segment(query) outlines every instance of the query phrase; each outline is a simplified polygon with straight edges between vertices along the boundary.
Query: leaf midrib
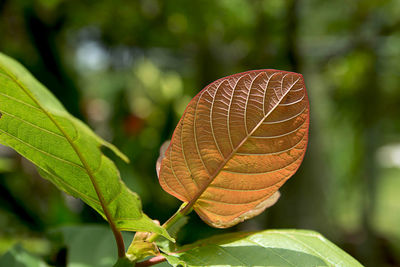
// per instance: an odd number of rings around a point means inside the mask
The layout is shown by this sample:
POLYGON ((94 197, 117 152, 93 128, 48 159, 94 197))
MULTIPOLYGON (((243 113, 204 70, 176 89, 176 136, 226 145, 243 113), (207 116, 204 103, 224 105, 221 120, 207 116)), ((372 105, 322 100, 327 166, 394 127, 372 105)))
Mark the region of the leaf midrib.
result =
POLYGON ((23 144, 30 147, 35 150, 43 154, 53 158, 59 161, 61 161, 72 166, 86 170, 82 166, 75 163, 71 161, 61 158, 60 157, 53 154, 45 151, 34 146, 22 140, 16 136, 11 134, 7 132, 2 129, 0 129, 0 133, 1 132, 6 135, 23 144))
POLYGON ((8 116, 9 116, 21 121, 22 122, 31 126, 32 127, 39 129, 39 130, 47 133, 61 138, 65 138, 66 137, 62 135, 49 130, 39 126, 18 116, 14 115, 10 113, 0 109, 0 113, 5 114, 8 116))
POLYGON ((19 86, 22 90, 39 108, 52 122, 58 129, 66 139, 77 155, 83 165, 85 170, 89 177, 94 188, 98 198, 99 198, 100 204, 104 212, 106 217, 110 224, 112 224, 115 228, 115 225, 110 213, 105 204, 105 201, 98 184, 95 179, 94 174, 85 159, 80 151, 68 134, 64 130, 53 117, 40 103, 25 87, 17 78, 12 75, 2 66, 0 66, 0 69, 13 81, 19 86))
POLYGON ((302 246, 312 252, 310 253, 313 254, 319 257, 320 258, 329 266, 330 262, 331 263, 328 258, 325 257, 314 248, 310 246, 304 242, 297 238, 286 233, 279 233, 279 234, 296 242, 302 246))
MULTIPOLYGON (((183 210, 190 210, 196 202, 207 189, 211 183, 212 183, 229 161, 236 153, 239 149, 248 139, 260 126, 265 120, 275 109, 281 102, 285 97, 291 90, 296 83, 301 79, 301 75, 291 86, 282 97, 276 104, 260 121, 253 129, 238 145, 228 156, 221 164, 217 169, 210 177, 209 181, 203 185, 196 194, 188 203, 183 210)), ((250 87, 249 96, 246 101, 246 106, 250 95, 251 85, 250 87)), ((196 116, 197 107, 194 112, 194 119, 196 116)), ((201 95, 197 101, 196 106, 200 100, 201 95)), ((255 77, 252 82, 258 77, 261 73, 255 77)), ((266 88, 269 85, 267 84, 266 88)), ((269 79, 268 82, 269 84, 269 79)), ((264 101, 265 103, 265 98, 264 101)), ((246 122, 246 117, 245 120, 246 122)), ((201 155, 200 156, 201 159, 201 155)))
POLYGON ((291 262, 283 256, 280 254, 276 252, 275 252, 273 247, 264 246, 264 245, 254 240, 249 239, 249 237, 243 239, 247 241, 247 242, 252 243, 258 246, 265 248, 269 250, 274 254, 281 258, 282 259, 286 262, 290 264, 290 265, 295 267, 296 265, 291 262))

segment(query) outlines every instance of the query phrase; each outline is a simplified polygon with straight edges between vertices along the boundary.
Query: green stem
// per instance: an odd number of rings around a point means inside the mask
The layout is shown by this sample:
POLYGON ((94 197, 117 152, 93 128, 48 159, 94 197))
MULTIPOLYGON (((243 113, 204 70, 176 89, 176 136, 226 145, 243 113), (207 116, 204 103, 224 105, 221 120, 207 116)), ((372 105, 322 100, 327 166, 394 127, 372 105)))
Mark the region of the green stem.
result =
MULTIPOLYGON (((192 205, 185 205, 185 204, 181 206, 176 213, 167 220, 167 221, 161 226, 167 230, 172 226, 181 218, 189 214, 192 210, 192 205)), ((158 238, 159 234, 154 233, 146 240, 149 242, 153 242, 158 238)))
MULTIPOLYGON (((177 211, 161 226, 167 230, 183 217, 189 214, 192 210, 192 205, 190 206, 186 203, 184 203, 177 211)), ((162 262, 166 260, 166 259, 163 255, 159 255, 142 262, 136 263, 135 267, 140 267, 151 266, 162 262)), ((146 241, 149 242, 154 242, 159 236, 159 234, 154 233, 148 237, 146 241)))

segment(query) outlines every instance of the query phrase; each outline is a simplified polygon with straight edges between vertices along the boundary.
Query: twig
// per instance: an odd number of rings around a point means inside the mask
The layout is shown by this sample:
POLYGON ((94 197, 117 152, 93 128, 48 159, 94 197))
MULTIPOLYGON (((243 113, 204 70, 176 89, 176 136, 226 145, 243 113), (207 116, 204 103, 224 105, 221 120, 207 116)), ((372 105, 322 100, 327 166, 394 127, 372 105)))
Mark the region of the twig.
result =
POLYGON ((143 267, 150 266, 166 261, 166 258, 164 256, 160 255, 158 256, 156 256, 145 261, 136 263, 135 267, 143 267))

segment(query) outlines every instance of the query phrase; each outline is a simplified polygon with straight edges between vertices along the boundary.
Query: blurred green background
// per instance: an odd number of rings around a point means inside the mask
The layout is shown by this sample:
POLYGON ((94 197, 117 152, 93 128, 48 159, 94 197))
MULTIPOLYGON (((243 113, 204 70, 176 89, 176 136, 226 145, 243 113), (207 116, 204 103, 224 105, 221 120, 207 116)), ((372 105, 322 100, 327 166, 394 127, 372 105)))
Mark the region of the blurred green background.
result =
MULTIPOLYGON (((227 230, 211 229, 193 213, 189 223, 182 231, 179 242, 186 243, 218 233, 231 231, 276 228, 297 228, 312 229, 320 232, 367 266, 400 266, 400 4, 399 0, 341 0, 331 1, 309 0, 230 0, 172 1, 150 0, 132 1, 0 0, 0 51, 20 61, 57 96, 70 112, 87 123, 101 136, 117 145, 131 160, 129 166, 114 158, 126 183, 141 196, 144 210, 151 218, 166 221, 181 203, 161 190, 156 176, 155 165, 160 145, 170 137, 186 105, 195 94, 212 81, 231 74, 254 69, 271 68, 299 72, 304 75, 311 104, 310 142, 305 159, 297 174, 281 188, 282 195, 277 204, 258 217, 227 230)), ((32 165, 9 149, 0 146, 0 255, 18 243, 31 253, 41 256, 50 264, 63 266, 68 251, 49 237, 49 230, 66 225, 88 223, 104 223, 100 216, 79 201, 61 193, 50 183, 40 178, 32 165)))

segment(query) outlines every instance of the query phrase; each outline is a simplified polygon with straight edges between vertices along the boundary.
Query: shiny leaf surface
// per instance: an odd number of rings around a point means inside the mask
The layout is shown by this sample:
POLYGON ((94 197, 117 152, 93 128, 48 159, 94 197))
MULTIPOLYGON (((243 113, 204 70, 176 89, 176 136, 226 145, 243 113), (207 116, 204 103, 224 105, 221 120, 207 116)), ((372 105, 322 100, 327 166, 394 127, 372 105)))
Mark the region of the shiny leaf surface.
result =
POLYGON ((262 211, 274 201, 266 201, 296 172, 304 156, 308 139, 309 113, 309 104, 302 75, 290 72, 273 70, 258 70, 233 75, 215 81, 202 90, 189 104, 175 130, 170 144, 161 163, 159 181, 164 190, 181 200, 192 205, 201 218, 212 226, 224 228, 256 215, 262 211), (244 212, 249 215, 238 219, 244 212))
POLYGON ((312 231, 298 230, 268 230, 254 233, 237 233, 222 235, 199 241, 191 245, 182 247, 178 253, 166 255, 168 262, 174 266, 234 266, 238 267, 243 266, 294 266, 298 267, 321 266, 358 266, 363 266, 345 252, 324 237, 318 233, 312 231))
POLYGON ((144 214, 141 209, 141 202, 138 196, 125 185, 120 178, 119 171, 111 160, 102 153, 101 147, 104 146, 109 148, 123 159, 128 160, 116 147, 100 138, 83 123, 69 114, 58 100, 21 65, 12 59, 0 53, 0 111, 2 115, 0 119, 0 143, 12 148, 36 165, 40 174, 65 192, 84 201, 107 219, 106 212, 119 230, 135 231, 139 230, 154 232, 169 237, 168 233, 144 214))

